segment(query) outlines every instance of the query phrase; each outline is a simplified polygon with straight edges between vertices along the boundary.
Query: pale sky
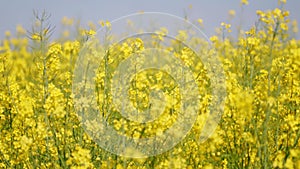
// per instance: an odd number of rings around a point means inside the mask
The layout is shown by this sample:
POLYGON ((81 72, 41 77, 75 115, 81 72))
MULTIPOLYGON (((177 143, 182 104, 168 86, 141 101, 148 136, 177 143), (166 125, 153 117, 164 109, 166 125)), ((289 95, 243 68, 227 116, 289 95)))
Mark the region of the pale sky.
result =
MULTIPOLYGON (((15 28, 19 23, 26 29, 30 30, 33 19, 33 10, 41 11, 45 10, 52 15, 51 20, 52 25, 56 25, 56 32, 60 32, 59 27, 61 19, 65 16, 81 20, 81 25, 86 26, 90 20, 91 21, 96 22, 100 20, 114 20, 122 16, 138 12, 138 11, 153 12, 162 12, 167 13, 181 17, 188 16, 189 21, 195 21, 200 18, 203 19, 204 28, 203 32, 210 36, 214 35, 215 28, 220 26, 220 22, 228 22, 228 11, 232 9, 236 11, 236 16, 232 22, 232 27, 237 27, 242 21, 242 28, 246 30, 257 21, 256 10, 262 10, 273 9, 278 6, 278 0, 249 0, 249 5, 245 6, 241 11, 240 0, 156 0, 105 0, 53 0, 44 1, 30 0, 3 0, 0 4, 0 39, 4 38, 4 33, 7 29, 15 33, 15 28), (190 4, 193 7, 190 9, 190 4)), ((288 1, 285 8, 289 10, 291 19, 299 22, 300 18, 300 0, 286 0, 288 1)), ((299 39, 299 33, 297 38, 299 39)))

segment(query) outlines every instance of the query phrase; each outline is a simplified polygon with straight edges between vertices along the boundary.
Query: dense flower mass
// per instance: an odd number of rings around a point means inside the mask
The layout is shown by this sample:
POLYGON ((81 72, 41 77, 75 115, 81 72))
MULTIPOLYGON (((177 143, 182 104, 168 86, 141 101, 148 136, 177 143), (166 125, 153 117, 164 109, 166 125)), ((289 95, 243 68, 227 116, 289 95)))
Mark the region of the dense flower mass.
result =
MULTIPOLYGON (((216 130, 210 138, 203 143, 198 142, 203 124, 209 113, 209 106, 212 100, 211 83, 205 67, 189 48, 174 41, 167 48, 191 70, 199 88, 200 106, 195 124, 183 140, 171 150, 153 157, 135 159, 115 155, 100 147, 82 127, 81 118, 75 111, 72 90, 73 72, 76 60, 85 42, 96 34, 97 26, 112 26, 108 21, 100 21, 98 25, 90 24, 90 29, 77 28, 71 39, 73 20, 65 17, 62 21, 65 29, 59 39, 52 41, 50 37, 53 31, 47 22, 47 13, 37 17, 32 30, 29 34, 19 25, 15 37, 6 31, 6 36, 0 43, 0 168, 142 168, 284 168, 295 169, 300 167, 300 41, 293 38, 298 29, 296 23, 289 20, 289 12, 281 8, 267 11, 257 11, 258 23, 247 31, 241 31, 237 40, 233 40, 228 36, 232 25, 222 22, 219 34, 210 38, 217 55, 220 59, 226 76, 226 100, 224 112, 216 130)), ((134 138, 144 138, 160 134, 173 125, 181 114, 179 109, 181 97, 179 86, 167 73, 155 69, 137 73, 131 82, 128 94, 131 103, 138 110, 145 110, 151 107, 149 96, 152 90, 161 90, 166 102, 165 109, 156 120, 149 123, 141 124, 122 117, 118 109, 113 106, 113 100, 110 91, 110 85, 114 71, 121 61, 128 58, 132 53, 142 52, 147 42, 139 38, 131 38, 112 47, 101 63, 96 75, 97 105, 101 113, 119 134, 134 138)), ((150 43, 156 46, 162 45, 168 30, 162 27, 150 43)), ((95 131, 96 121, 85 121, 88 130, 95 131)), ((192 39, 194 45, 210 46, 202 39, 192 39)), ((179 41, 187 38, 187 33, 183 30, 176 36, 179 41)), ((89 104, 83 98, 80 102, 83 108, 89 104)), ((241 5, 249 4, 247 0, 242 0, 241 5)), ((230 15, 234 17, 235 11, 230 10, 230 15)), ((286 1, 280 0, 282 6, 286 1)), ((199 19, 201 26, 203 21, 199 19)))

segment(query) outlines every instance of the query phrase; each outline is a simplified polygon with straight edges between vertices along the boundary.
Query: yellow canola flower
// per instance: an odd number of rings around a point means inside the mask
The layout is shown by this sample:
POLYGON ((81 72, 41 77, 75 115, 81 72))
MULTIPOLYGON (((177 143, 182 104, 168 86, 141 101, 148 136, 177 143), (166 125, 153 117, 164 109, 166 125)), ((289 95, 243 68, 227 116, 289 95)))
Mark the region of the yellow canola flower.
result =
POLYGON ((257 10, 256 13, 258 16, 263 17, 265 16, 265 13, 263 11, 259 10, 257 10))
POLYGON ((249 4, 248 0, 241 0, 241 4, 244 5, 248 5, 249 4))
POLYGON ((298 31, 298 25, 296 20, 295 19, 292 23, 292 31, 295 33, 299 32, 298 31))
POLYGON ((65 25, 69 26, 73 25, 74 21, 74 19, 66 17, 67 16, 64 16, 61 21, 63 25, 65 25))
POLYGON ((103 28, 105 26, 109 28, 111 27, 111 23, 109 21, 105 21, 101 20, 98 22, 100 26, 101 25, 103 28))
POLYGON ((203 19, 199 18, 197 21, 200 26, 204 25, 203 24, 203 19))
POLYGON ((11 32, 9 31, 5 31, 5 35, 6 37, 10 37, 11 36, 11 32))
POLYGON ((211 38, 210 36, 210 41, 213 42, 217 42, 218 41, 218 37, 216 36, 212 36, 211 38))
POLYGON ((228 14, 229 14, 230 17, 234 17, 236 14, 235 10, 229 10, 228 14))
POLYGON ((259 43, 259 39, 255 37, 249 37, 247 40, 248 44, 253 45, 257 45, 259 43))
POLYGON ((272 13, 274 17, 275 18, 280 17, 282 13, 282 11, 280 9, 276 8, 272 11, 272 13))
POLYGON ((221 26, 227 30, 227 32, 231 32, 230 27, 231 29, 231 24, 227 24, 223 22, 221 22, 221 26))
POLYGON ((286 4, 286 1, 288 0, 278 0, 279 4, 281 3, 286 4))
POLYGON ((288 25, 285 23, 280 23, 280 28, 285 31, 289 30, 288 29, 288 25))
POLYGON ((16 29, 17 33, 22 35, 26 34, 26 30, 20 25, 17 25, 16 29))
POLYGON ((34 40, 39 40, 37 41, 41 40, 41 36, 37 33, 33 33, 35 34, 32 34, 31 38, 34 40))
POLYGON ((96 32, 92 29, 91 29, 85 33, 88 34, 86 35, 92 36, 96 34, 96 32))

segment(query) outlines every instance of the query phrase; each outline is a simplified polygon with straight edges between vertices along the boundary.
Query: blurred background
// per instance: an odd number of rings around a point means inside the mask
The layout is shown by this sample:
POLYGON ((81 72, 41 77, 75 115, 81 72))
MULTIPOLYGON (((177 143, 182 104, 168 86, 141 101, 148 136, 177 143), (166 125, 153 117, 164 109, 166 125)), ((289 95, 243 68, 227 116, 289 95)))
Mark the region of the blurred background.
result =
MULTIPOLYGON (((169 0, 153 0, 149 1, 117 0, 113 1, 89 0, 82 1, 78 0, 58 0, 44 1, 28 0, 24 1, 16 0, 11 0, 9 1, 2 1, 0 7, 0 40, 5 36, 5 31, 9 30, 14 33, 17 25, 22 25, 25 29, 30 30, 34 18, 33 11, 35 10, 41 12, 44 10, 52 15, 50 19, 51 24, 56 26, 56 28, 54 36, 57 36, 57 32, 60 32, 61 26, 61 21, 64 16, 80 21, 81 26, 86 26, 90 22, 98 23, 100 20, 111 21, 120 17, 126 15, 142 11, 149 12, 163 12, 186 18, 196 24, 198 19, 202 19, 203 23, 202 30, 209 36, 215 35, 215 28, 220 26, 221 22, 231 23, 232 27, 232 35, 234 38, 237 34, 236 28, 241 28, 247 31, 257 20, 256 10, 262 10, 273 9, 279 6, 277 0, 269 0, 265 1, 259 0, 249 0, 249 5, 241 5, 241 0, 232 0, 228 1, 220 0, 183 0, 179 1, 169 0)), ((284 7, 285 9, 290 11, 290 19, 298 21, 300 20, 300 1, 296 0, 288 0, 284 7)), ((299 33, 296 35, 299 40, 299 33)))

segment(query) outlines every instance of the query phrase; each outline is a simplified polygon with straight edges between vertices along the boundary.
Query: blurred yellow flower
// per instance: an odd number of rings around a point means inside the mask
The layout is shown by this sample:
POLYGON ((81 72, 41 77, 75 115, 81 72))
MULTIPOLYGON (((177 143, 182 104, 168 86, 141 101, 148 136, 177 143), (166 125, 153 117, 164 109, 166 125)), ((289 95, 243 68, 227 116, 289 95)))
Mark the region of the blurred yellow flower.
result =
POLYGON ((287 31, 288 29, 288 25, 285 23, 280 23, 280 28, 283 30, 287 31))
POLYGON ((250 4, 249 3, 248 0, 241 0, 241 4, 246 5, 250 4))
POLYGON ((35 34, 32 34, 31 38, 34 40, 41 40, 41 36, 37 33, 33 33, 35 34))
POLYGON ((235 10, 229 10, 228 14, 229 14, 230 17, 234 17, 236 14, 235 10))
POLYGON ((197 21, 201 27, 203 24, 203 20, 199 18, 197 21))

